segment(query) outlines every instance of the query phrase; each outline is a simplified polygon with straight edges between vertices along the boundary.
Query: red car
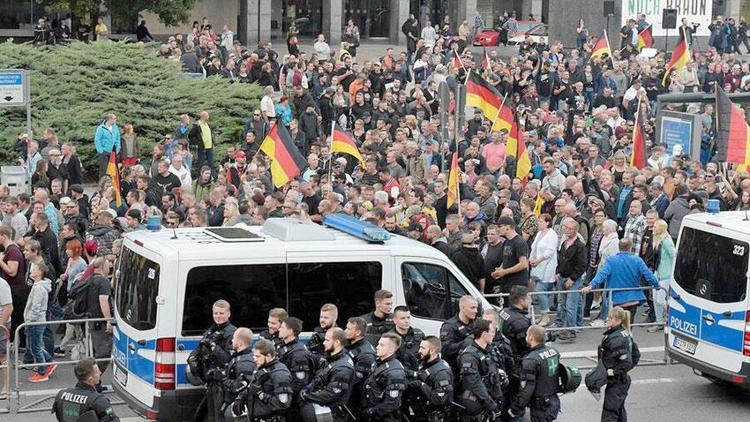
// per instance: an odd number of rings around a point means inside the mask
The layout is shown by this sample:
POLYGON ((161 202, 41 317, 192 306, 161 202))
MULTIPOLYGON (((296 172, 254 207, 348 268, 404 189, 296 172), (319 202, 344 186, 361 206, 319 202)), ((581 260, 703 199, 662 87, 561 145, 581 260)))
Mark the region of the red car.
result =
MULTIPOLYGON (((473 40, 473 46, 497 46, 501 44, 507 44, 508 39, 507 35, 507 31, 501 28, 496 28, 492 29, 487 29, 476 34, 473 40)), ((533 27, 541 23, 537 21, 518 20, 518 30, 514 36, 522 36, 533 27)))

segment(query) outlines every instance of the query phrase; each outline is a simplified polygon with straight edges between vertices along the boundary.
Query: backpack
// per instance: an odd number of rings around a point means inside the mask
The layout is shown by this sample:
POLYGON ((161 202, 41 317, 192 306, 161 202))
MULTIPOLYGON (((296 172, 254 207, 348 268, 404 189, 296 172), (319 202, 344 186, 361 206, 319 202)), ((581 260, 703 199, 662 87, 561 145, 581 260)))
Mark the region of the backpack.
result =
POLYGON ((67 320, 70 319, 80 319, 88 317, 88 298, 89 290, 91 287, 90 278, 76 280, 68 292, 67 296, 68 300, 63 309, 63 318, 67 320))

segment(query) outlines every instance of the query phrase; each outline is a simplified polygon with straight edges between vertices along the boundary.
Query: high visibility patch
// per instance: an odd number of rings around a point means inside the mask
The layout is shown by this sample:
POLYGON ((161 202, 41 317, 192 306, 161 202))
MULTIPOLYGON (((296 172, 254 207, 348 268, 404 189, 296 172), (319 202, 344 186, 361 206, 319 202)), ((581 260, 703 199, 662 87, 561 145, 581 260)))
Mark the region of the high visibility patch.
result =
POLYGON ((288 403, 290 399, 289 394, 285 393, 281 393, 283 394, 279 394, 278 398, 281 403, 284 404, 288 403))
POLYGON ((389 390, 389 392, 388 393, 391 398, 394 399, 398 398, 400 394, 400 391, 398 390, 389 390))

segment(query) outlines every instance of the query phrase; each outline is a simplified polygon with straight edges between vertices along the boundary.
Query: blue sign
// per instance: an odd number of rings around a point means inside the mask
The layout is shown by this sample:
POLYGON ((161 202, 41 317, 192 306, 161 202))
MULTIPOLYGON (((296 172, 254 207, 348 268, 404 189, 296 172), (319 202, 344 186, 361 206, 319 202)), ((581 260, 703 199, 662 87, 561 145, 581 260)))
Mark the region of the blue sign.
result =
POLYGON ((28 85, 25 76, 25 71, 12 69, 10 70, 0 70, 0 106, 22 106, 26 104, 28 100, 28 85))
POLYGON ((19 71, 15 73, 0 73, 0 85, 23 85, 23 72, 19 71))
POLYGON ((673 154, 674 145, 681 145, 685 155, 692 156, 692 139, 693 123, 692 119, 686 119, 668 116, 663 116, 661 122, 660 138, 660 143, 666 147, 669 155, 673 154))

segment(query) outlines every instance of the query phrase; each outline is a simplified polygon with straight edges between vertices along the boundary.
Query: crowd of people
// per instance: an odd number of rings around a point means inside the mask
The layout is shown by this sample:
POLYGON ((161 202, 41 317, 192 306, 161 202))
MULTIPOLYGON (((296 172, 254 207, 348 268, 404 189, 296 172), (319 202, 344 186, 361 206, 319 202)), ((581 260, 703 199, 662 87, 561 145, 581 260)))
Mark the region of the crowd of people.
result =
MULTIPOLYGON (((32 193, 12 194, 7 186, 0 186, 3 208, 0 241, 5 248, 0 260, 0 324, 11 329, 21 323, 62 317, 62 308, 77 281, 95 280, 96 297, 112 297, 106 277, 119 252, 123 233, 145 229, 146 218, 158 215, 166 228, 261 224, 269 218, 289 217, 319 224, 330 213, 346 213, 437 248, 453 260, 466 277, 483 292, 511 294, 513 285, 551 294, 536 298, 540 325, 564 327, 560 340, 575 341, 575 329, 591 318, 591 325, 606 326, 608 303, 597 293, 551 293, 593 287, 637 287, 641 281, 622 276, 621 267, 644 274, 652 286, 666 287, 670 278, 676 238, 683 216, 704 211, 709 200, 717 200, 722 210, 750 209, 750 179, 747 173, 711 160, 717 126, 711 104, 666 104, 666 108, 701 115, 702 151, 684 151, 682 147, 659 144, 653 135, 657 95, 668 92, 711 92, 716 83, 728 92, 743 92, 750 86, 750 68, 728 47, 691 50, 691 61, 663 85, 664 51, 650 58, 639 55, 625 27, 625 47, 610 57, 589 57, 596 39, 586 36, 577 49, 527 38, 515 56, 503 61, 494 50, 481 58, 469 51, 472 43, 466 21, 454 33, 449 20, 435 30, 411 17, 403 29, 410 39, 404 52, 386 48, 380 57, 358 57, 359 29, 349 21, 339 50, 332 48, 321 34, 310 48, 302 45, 293 26, 287 37, 287 54, 278 54, 269 41, 250 48, 241 45, 227 27, 218 35, 206 19, 188 34, 177 34, 160 47, 159 54, 181 61, 186 71, 262 85, 265 93, 237 142, 221 147, 207 109, 194 116, 182 115, 146 157, 139 155, 138 121, 119 128, 115 112, 106 115, 93 136, 100 167, 95 191, 85 193, 82 167, 74 145, 60 141, 54 128, 47 128, 40 139, 22 133, 15 145, 32 184, 32 193), (460 127, 451 119, 441 128, 440 112, 455 113, 455 97, 441 104, 438 87, 463 85, 469 71, 481 74, 507 101, 520 128, 532 166, 528 176, 518 177, 515 156, 506 150, 508 130, 492 131, 493 123, 478 110, 460 127), (308 166, 283 186, 274 186, 269 158, 258 149, 274 125, 284 125, 308 166), (329 138, 334 123, 345 129, 364 158, 363 167, 352 156, 331 153, 329 138), (646 166, 631 166, 634 120, 639 109, 646 139, 646 166), (459 166, 458 203, 449 208, 449 173, 454 152, 459 166), (120 157, 119 193, 107 171, 111 151, 120 157), (645 268, 620 255, 638 256, 645 268)), ((74 346, 81 333, 71 325, 58 347, 51 329, 26 329, 27 362, 46 363, 74 346)), ((664 322, 665 294, 635 292, 612 300, 633 315, 647 301, 648 321, 664 322)), ((96 325, 95 356, 110 355, 109 322, 96 325)), ((106 301, 90 301, 90 316, 111 317, 106 301)), ((55 365, 41 366, 32 378, 41 383, 50 377, 55 365)))

